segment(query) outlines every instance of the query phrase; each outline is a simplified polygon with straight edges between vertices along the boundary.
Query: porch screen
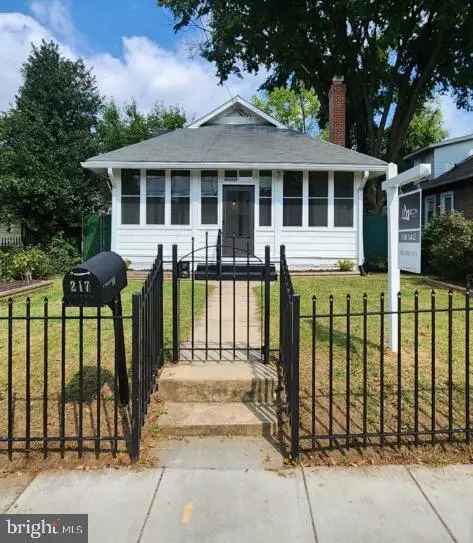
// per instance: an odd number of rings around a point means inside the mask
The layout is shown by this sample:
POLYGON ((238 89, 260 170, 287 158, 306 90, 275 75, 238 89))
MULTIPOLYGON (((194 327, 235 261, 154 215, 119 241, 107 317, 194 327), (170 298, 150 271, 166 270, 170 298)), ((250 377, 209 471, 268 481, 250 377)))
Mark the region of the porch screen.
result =
POLYGON ((303 185, 303 175, 301 171, 284 171, 283 190, 283 226, 302 226, 303 185))
POLYGON ((271 216, 272 194, 272 171, 259 171, 259 226, 271 226, 271 216))
POLYGON ((121 220, 122 224, 140 224, 140 170, 124 169, 121 174, 121 220))
POLYGON ((315 226, 324 227, 328 226, 328 172, 320 171, 309 172, 308 202, 309 206, 309 226, 315 226))
POLYGON ((201 224, 218 224, 218 174, 217 170, 204 170, 201 174, 201 224))
POLYGON ((353 227, 354 192, 354 187, 353 172, 334 172, 334 227, 353 227))
POLYGON ((190 172, 187 170, 176 170, 171 172, 171 224, 176 225, 189 225, 190 209, 190 172))
POLYGON ((148 170, 146 177, 146 220, 147 224, 165 224, 165 170, 148 170))

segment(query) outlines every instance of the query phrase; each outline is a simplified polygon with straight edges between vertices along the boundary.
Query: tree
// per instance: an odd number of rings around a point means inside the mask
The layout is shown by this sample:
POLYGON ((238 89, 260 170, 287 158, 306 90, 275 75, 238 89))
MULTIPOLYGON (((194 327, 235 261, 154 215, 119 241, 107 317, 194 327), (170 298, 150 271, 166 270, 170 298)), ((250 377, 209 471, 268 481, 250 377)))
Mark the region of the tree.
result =
POLYGON ((72 61, 61 56, 57 43, 44 41, 38 46, 34 46, 22 69, 23 83, 16 96, 13 107, 2 116, 0 124, 0 219, 9 222, 22 222, 36 241, 45 241, 59 231, 71 232, 71 227, 79 224, 83 215, 94 211, 103 205, 105 197, 103 180, 82 168, 80 162, 97 152, 94 135, 101 98, 97 89, 95 79, 81 59, 72 61))
MULTIPOLYGON (((448 136, 448 132, 443 125, 443 115, 437 103, 427 103, 415 114, 411 122, 400 150, 399 167, 400 172, 408 168, 408 164, 403 159, 403 157, 417 150, 432 144, 440 142, 448 136)), ((380 212, 384 205, 384 199, 385 197, 378 180, 370 180, 365 190, 365 201, 367 206, 371 211, 380 212)), ((389 129, 387 133, 389 136, 389 129)))
POLYGON ((163 130, 172 130, 183 127, 186 122, 186 114, 177 106, 166 107, 160 103, 156 103, 149 114, 144 114, 139 111, 135 102, 131 101, 121 109, 115 102, 111 101, 103 107, 102 114, 97 127, 97 139, 100 152, 106 152, 147 139, 163 130))
POLYGON ((401 145, 400 154, 401 158, 417 150, 432 144, 437 143, 447 138, 448 132, 443 125, 443 114, 437 103, 427 103, 414 115, 410 124, 405 138, 401 145))
POLYGON ((300 87, 293 89, 285 87, 278 87, 268 91, 263 91, 262 96, 253 96, 252 102, 255 106, 277 119, 286 126, 307 134, 313 134, 317 126, 317 116, 320 106, 319 100, 313 91, 300 87))
POLYGON ((333 75, 343 75, 347 84, 347 144, 360 151, 392 161, 398 160, 410 124, 416 112, 438 92, 453 92, 458 107, 471 108, 473 91, 473 41, 470 36, 473 23, 473 0, 450 0, 446 3, 435 0, 406 1, 340 0, 196 0, 158 0, 160 4, 169 8, 176 18, 175 31, 191 25, 204 26, 206 32, 201 48, 202 55, 216 65, 218 75, 223 82, 232 74, 240 75, 244 71, 256 73, 263 68, 269 72, 263 88, 269 89, 300 81, 308 88, 313 88, 321 103, 319 119, 321 128, 325 128, 328 118, 328 92, 333 75))

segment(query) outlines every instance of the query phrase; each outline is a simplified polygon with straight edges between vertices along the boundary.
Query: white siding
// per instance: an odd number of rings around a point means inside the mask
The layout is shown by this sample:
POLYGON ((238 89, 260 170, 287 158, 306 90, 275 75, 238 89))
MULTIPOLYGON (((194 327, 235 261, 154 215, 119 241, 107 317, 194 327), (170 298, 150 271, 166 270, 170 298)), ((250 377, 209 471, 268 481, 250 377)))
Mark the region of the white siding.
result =
MULTIPOLYGON (((289 264, 296 268, 329 268, 337 265, 338 260, 345 259, 357 260, 358 252, 357 218, 359 201, 357 194, 357 188, 360 182, 360 175, 355 173, 354 208, 353 228, 334 228, 333 223, 333 174, 329 174, 329 203, 328 216, 329 226, 321 228, 308 227, 308 200, 307 176, 304 172, 303 200, 303 227, 282 227, 282 171, 273 171, 272 210, 272 227, 259 227, 259 198, 258 171, 254 170, 253 179, 245 182, 255 185, 255 255, 264 259, 264 245, 270 245, 272 258, 278 258, 280 243, 285 245, 289 264)), ((145 269, 149 268, 156 253, 158 244, 163 244, 165 259, 171 260, 173 244, 178 244, 179 256, 183 256, 191 251, 191 238, 195 237, 195 248, 203 247, 205 243, 205 233, 208 232, 210 245, 215 245, 222 218, 222 189, 224 172, 219 170, 219 199, 218 226, 200 225, 200 171, 191 171, 191 208, 190 212, 191 224, 187 226, 170 225, 170 171, 166 172, 167 181, 166 190, 166 225, 145 225, 145 208, 141 209, 140 218, 142 225, 122 225, 120 216, 121 178, 119 171, 113 171, 112 207, 112 249, 131 261, 133 269, 145 269)), ((141 202, 145 205, 143 193, 141 202)), ((205 254, 201 252, 199 257, 203 258, 205 254)))

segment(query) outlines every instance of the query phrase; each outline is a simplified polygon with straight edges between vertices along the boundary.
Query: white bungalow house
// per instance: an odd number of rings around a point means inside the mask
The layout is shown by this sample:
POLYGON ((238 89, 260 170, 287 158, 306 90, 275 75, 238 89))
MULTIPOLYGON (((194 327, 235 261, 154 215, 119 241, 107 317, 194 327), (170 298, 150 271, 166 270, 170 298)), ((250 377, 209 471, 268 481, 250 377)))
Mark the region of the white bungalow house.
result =
MULTIPOLYGON (((215 244, 218 230, 222 230, 224 244, 229 248, 234 235, 238 247, 246 247, 248 243, 256 256, 263 257, 265 245, 271 245, 272 257, 278 257, 280 244, 285 244, 288 261, 293 268, 332 268, 341 259, 349 259, 359 265, 363 264, 363 189, 369 176, 384 175, 388 170, 388 164, 376 158, 359 153, 340 145, 320 141, 290 129, 243 99, 237 96, 185 128, 166 132, 145 141, 91 158, 81 164, 86 168, 109 175, 112 189, 112 250, 131 261, 133 269, 145 269, 150 266, 158 243, 164 244, 165 258, 170 258, 172 244, 178 244, 180 256, 190 252, 192 236, 196 247, 203 245, 207 231, 210 244, 215 244)), ((345 143, 345 86, 342 79, 335 79, 330 94, 330 141, 345 143)), ((231 249, 226 249, 223 256, 230 256, 231 249)))

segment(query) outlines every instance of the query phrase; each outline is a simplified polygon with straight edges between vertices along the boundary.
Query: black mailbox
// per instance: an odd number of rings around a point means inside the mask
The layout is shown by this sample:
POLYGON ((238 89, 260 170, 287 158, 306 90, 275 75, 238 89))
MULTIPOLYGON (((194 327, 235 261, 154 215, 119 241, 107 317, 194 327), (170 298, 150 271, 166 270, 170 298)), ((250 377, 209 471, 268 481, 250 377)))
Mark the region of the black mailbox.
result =
POLYGON ((115 359, 119 388, 120 402, 123 408, 128 405, 130 397, 126 363, 121 295, 121 291, 127 286, 127 279, 126 264, 120 256, 113 252, 102 252, 74 268, 64 276, 63 285, 64 304, 68 306, 89 307, 99 307, 108 305, 112 311, 115 341, 115 359))
POLYGON ((127 280, 126 265, 124 261, 120 256, 113 252, 102 252, 74 268, 64 276, 63 283, 63 292, 65 305, 70 306, 90 306, 94 307, 106 305, 109 305, 120 296, 121 291, 127 286, 127 280))

